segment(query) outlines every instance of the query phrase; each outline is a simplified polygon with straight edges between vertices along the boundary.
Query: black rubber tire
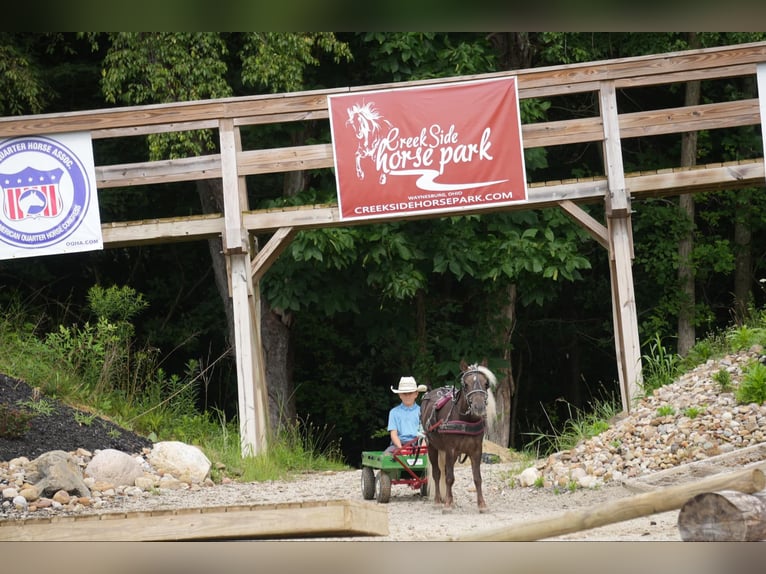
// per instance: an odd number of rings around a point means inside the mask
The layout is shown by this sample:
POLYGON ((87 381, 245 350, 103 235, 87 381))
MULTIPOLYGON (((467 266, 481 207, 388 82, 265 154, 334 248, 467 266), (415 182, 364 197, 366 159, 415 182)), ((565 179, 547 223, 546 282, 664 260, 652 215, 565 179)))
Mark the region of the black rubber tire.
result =
POLYGON ((370 467, 363 467, 362 470, 361 483, 362 497, 366 500, 372 500, 375 496, 375 475, 374 470, 370 467))
POLYGON ((375 487, 375 492, 377 503, 388 503, 390 499, 392 483, 390 475, 384 472, 380 471, 376 474, 375 487))

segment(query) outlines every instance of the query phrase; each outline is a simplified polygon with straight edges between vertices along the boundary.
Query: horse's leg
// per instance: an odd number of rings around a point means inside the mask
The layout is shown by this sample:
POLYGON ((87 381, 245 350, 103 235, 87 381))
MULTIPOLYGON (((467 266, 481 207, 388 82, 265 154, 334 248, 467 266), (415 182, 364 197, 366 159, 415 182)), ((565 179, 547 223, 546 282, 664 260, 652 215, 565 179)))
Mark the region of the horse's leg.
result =
POLYGON ((361 166, 362 155, 358 150, 355 155, 356 173, 358 178, 362 180, 364 179, 364 173, 361 166))
POLYGON ((471 454, 470 457, 474 484, 476 489, 477 497, 477 502, 480 513, 487 511, 487 505, 483 496, 482 487, 482 481, 480 463, 481 465, 481 449, 478 449, 478 453, 471 454))
POLYGON ((439 505, 441 502, 440 484, 441 476, 440 460, 439 451, 429 443, 428 448, 429 466, 431 470, 431 476, 430 478, 432 491, 434 494, 434 504, 439 505))
POLYGON ((444 511, 451 511, 453 503, 453 495, 452 490, 455 479, 454 468, 457 456, 458 456, 453 449, 448 449, 445 453, 445 464, 446 486, 446 494, 444 502, 444 511))

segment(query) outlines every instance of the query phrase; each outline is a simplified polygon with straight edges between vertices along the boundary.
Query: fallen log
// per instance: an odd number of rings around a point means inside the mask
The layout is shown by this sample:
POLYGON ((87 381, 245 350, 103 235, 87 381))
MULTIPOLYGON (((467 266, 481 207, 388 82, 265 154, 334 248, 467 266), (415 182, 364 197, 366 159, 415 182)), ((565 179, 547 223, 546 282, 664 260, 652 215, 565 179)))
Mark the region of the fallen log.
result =
POLYGON ((678 509, 691 498, 701 493, 723 490, 731 490, 749 493, 757 492, 766 488, 766 475, 759 469, 746 469, 729 473, 715 475, 690 483, 663 488, 648 492, 601 504, 594 507, 568 511, 562 514, 487 531, 451 538, 458 541, 533 541, 585 530, 653 514, 678 509))
POLYGON ((761 492, 750 494, 733 490, 725 490, 720 492, 709 492, 698 494, 682 506, 678 518, 679 533, 683 541, 758 541, 766 539, 766 493, 761 492))

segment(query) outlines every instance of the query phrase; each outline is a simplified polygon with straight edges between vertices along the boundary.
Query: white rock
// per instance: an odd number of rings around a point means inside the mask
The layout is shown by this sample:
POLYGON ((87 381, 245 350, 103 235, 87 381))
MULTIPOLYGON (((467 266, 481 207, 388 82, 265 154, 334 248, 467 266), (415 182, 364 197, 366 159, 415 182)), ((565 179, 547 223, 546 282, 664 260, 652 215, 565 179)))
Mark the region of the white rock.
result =
POLYGON ((8 487, 9 488, 4 488, 2 491, 2 498, 5 499, 12 499, 18 496, 18 491, 16 488, 8 487))
POLYGON ((131 455, 114 449, 105 449, 97 452, 85 468, 85 475, 93 478, 99 482, 110 483, 114 485, 125 485, 132 486, 137 478, 143 475, 143 470, 140 463, 134 459, 131 455))
POLYGON ((542 474, 534 467, 530 467, 521 472, 518 477, 519 482, 520 486, 524 487, 533 486, 542 474))
POLYGON ((164 441, 155 444, 148 456, 149 463, 157 470, 164 473, 169 473, 183 482, 194 483, 201 483, 208 477, 212 465, 210 461, 198 447, 175 441, 164 441))

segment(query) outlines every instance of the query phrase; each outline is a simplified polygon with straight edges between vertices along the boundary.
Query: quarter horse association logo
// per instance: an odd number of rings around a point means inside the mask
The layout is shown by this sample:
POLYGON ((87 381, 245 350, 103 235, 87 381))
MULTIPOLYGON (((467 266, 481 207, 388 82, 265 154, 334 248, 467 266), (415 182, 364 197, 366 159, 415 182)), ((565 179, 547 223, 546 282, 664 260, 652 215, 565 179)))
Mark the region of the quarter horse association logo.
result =
POLYGON ((87 211, 92 191, 85 169, 77 156, 60 142, 44 137, 28 137, 0 142, 0 188, 2 195, 2 208, 0 212, 0 240, 17 247, 30 249, 50 246, 62 242, 78 229, 87 211))

